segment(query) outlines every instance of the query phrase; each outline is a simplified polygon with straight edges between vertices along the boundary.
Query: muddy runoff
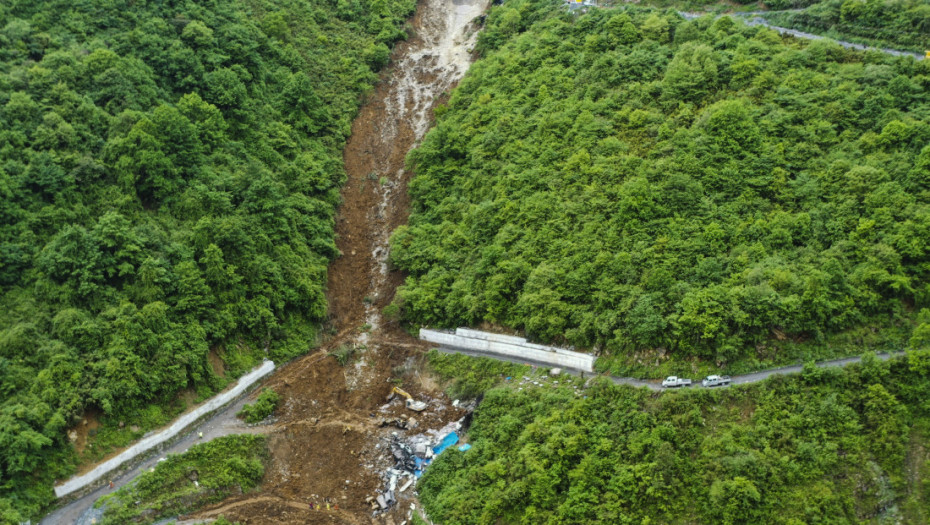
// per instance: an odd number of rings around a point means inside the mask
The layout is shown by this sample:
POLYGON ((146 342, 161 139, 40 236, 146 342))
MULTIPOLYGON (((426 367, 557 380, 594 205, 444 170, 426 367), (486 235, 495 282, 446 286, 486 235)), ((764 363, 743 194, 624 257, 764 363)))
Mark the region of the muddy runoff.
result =
POLYGON ((452 402, 429 376, 421 372, 426 347, 380 313, 389 304, 404 276, 388 267, 388 241, 391 232, 408 218, 407 184, 411 175, 404 168, 405 157, 430 128, 433 105, 459 81, 471 63, 478 18, 486 10, 489 0, 421 0, 413 19, 411 37, 394 48, 393 61, 354 122, 344 157, 348 177, 336 223, 337 243, 342 255, 330 265, 328 283, 331 339, 318 351, 281 368, 266 384, 283 396, 276 420, 268 429, 271 454, 260 491, 234 496, 182 519, 201 520, 223 516, 232 521, 254 524, 372 523, 402 525, 418 510, 415 483, 410 483, 416 455, 427 456, 432 445, 456 427, 468 409, 452 402), (428 405, 424 411, 409 411, 402 396, 387 401, 398 378, 404 390, 428 405), (346 355, 344 366, 326 353, 346 355))

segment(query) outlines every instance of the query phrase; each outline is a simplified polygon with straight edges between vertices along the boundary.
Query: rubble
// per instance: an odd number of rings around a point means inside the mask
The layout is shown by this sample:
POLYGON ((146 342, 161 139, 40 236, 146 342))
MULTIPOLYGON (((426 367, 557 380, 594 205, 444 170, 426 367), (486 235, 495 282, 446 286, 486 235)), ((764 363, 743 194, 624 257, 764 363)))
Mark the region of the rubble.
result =
POLYGON ((391 445, 391 452, 395 460, 395 468, 401 470, 406 470, 411 472, 415 471, 417 466, 414 458, 415 456, 411 447, 404 442, 400 440, 396 433, 394 433, 391 445))
POLYGON ((399 429, 406 429, 413 426, 409 419, 401 417, 394 418, 382 418, 379 424, 380 427, 393 426, 399 429))
MULTIPOLYGON (((388 510, 397 503, 396 494, 403 493, 415 485, 417 479, 435 456, 447 448, 456 445, 459 440, 458 432, 462 426, 464 417, 439 429, 431 429, 419 434, 402 437, 398 431, 392 432, 386 443, 377 443, 374 449, 389 451, 393 466, 384 470, 381 475, 384 484, 376 496, 370 496, 365 499, 375 515, 388 510)), ((466 444, 464 450, 471 447, 466 444)))

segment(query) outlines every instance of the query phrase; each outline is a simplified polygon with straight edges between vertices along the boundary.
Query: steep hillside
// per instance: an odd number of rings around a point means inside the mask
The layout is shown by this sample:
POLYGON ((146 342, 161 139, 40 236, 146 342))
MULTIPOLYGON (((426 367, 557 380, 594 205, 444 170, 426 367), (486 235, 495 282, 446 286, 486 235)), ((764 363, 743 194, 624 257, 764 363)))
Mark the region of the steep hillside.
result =
POLYGON ((376 78, 415 3, 409 0, 331 2, 259 0, 225 2, 15 1, 0 4, 0 209, 0 522, 32 516, 52 499, 51 480, 68 473, 74 460, 65 431, 92 410, 126 440, 165 420, 181 388, 201 397, 226 384, 218 361, 207 363, 210 350, 223 359, 227 375, 234 376, 265 355, 281 360, 307 350, 326 311, 324 292, 327 264, 337 253, 333 237, 333 216, 343 178, 341 151, 360 99, 376 78))
POLYGON ((627 371, 622 361, 633 353, 727 363, 743 360, 783 361, 788 343, 818 344, 842 332, 856 345, 880 338, 897 347, 908 339, 915 310, 928 306, 930 215, 930 63, 848 51, 828 42, 784 42, 776 33, 726 18, 685 21, 675 14, 638 9, 597 9, 578 17, 540 0, 515 0, 492 10, 482 41, 484 54, 438 114, 438 124, 409 159, 417 174, 411 184, 413 210, 409 224, 393 234, 392 262, 410 274, 397 302, 409 321, 445 326, 493 323, 520 329, 541 340, 558 340, 600 350, 617 360, 615 371, 627 371))
POLYGON ((930 463, 926 445, 930 422, 926 401, 930 386, 926 369, 911 367, 905 359, 884 363, 872 358, 847 369, 806 369, 802 375, 773 378, 763 383, 720 390, 681 391, 657 396, 644 389, 636 390, 604 381, 581 393, 571 387, 546 385, 535 388, 500 387, 489 391, 475 413, 468 437, 473 447, 466 452, 447 450, 427 470, 417 487, 430 518, 443 525, 528 523, 541 524, 570 523, 603 524, 678 523, 767 524, 926 523, 930 515, 930 493, 926 484, 930 463))
POLYGON ((773 13, 764 17, 772 23, 828 36, 838 37, 848 40, 852 40, 875 46, 914 51, 922 53, 930 49, 930 2, 923 0, 893 1, 885 0, 854 1, 837 0, 830 0, 814 4, 799 12, 773 13))

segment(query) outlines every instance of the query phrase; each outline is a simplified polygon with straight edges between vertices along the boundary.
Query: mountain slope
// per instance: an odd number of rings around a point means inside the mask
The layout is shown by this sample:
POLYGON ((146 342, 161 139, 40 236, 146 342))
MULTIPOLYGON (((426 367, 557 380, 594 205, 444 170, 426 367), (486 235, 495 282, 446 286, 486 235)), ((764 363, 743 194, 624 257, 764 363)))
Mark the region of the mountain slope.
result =
POLYGON ((7 522, 33 515, 52 498, 51 479, 67 474, 74 460, 65 431, 87 411, 98 411, 122 441, 140 435, 184 406, 175 398, 181 388, 203 397, 226 384, 207 360, 211 349, 224 359, 227 376, 235 376, 265 355, 281 360, 305 351, 315 342, 316 326, 327 315, 324 293, 327 263, 337 252, 333 239, 333 216, 344 175, 340 153, 362 94, 369 90, 414 4, 408 0, 381 0, 326 3, 311 1, 162 2, 16 1, 0 5, 0 248, 0 511, 7 522), (118 421, 138 422, 142 429, 116 429, 118 421))
POLYGON ((545 2, 513 1, 491 12, 483 39, 485 57, 477 63, 439 113, 437 126, 409 158, 417 173, 410 186, 414 210, 409 224, 393 235, 392 261, 410 274, 399 298, 408 320, 448 327, 489 322, 524 330, 533 337, 600 349, 614 357, 646 352, 727 363, 748 359, 779 360, 781 340, 818 342, 839 333, 856 331, 853 340, 878 332, 899 345, 909 336, 914 309, 927 306, 930 223, 930 63, 850 52, 828 42, 786 42, 770 30, 747 27, 727 17, 686 22, 675 14, 637 9, 598 9, 581 16, 567 14, 545 2))

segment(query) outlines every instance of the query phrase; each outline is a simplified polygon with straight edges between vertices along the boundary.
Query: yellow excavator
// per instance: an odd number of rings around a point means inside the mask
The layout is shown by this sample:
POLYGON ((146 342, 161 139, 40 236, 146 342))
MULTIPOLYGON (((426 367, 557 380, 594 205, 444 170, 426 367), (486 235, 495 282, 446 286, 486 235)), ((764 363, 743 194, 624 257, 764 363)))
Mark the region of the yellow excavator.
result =
POLYGON ((409 409, 415 411, 420 412, 426 409, 428 405, 425 402, 414 400, 412 396, 408 393, 396 386, 392 388, 392 393, 390 397, 392 399, 395 394, 402 396, 406 398, 405 406, 409 409))

